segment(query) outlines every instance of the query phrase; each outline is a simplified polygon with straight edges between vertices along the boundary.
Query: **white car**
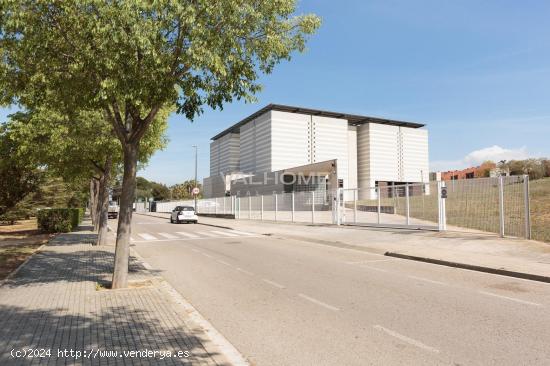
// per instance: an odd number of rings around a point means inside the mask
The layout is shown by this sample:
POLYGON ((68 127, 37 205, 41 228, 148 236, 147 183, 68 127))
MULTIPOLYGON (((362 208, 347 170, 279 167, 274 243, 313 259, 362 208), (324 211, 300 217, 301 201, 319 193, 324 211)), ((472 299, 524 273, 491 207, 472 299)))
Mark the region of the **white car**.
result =
POLYGON ((115 220, 118 216, 119 211, 119 207, 116 201, 111 201, 109 202, 108 211, 108 218, 115 218, 115 220))
POLYGON ((171 223, 192 222, 195 224, 198 222, 198 217, 195 212, 194 207, 190 206, 178 206, 171 212, 170 221, 171 223))

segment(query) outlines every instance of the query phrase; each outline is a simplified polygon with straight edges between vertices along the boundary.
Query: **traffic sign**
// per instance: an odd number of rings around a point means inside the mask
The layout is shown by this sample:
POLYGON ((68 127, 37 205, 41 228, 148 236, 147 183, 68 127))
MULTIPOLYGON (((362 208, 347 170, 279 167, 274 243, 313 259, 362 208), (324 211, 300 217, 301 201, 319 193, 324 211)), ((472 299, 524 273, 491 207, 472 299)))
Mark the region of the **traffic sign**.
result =
POLYGON ((194 195, 198 195, 200 193, 200 189, 198 187, 194 187, 196 188, 193 188, 192 193, 194 195))

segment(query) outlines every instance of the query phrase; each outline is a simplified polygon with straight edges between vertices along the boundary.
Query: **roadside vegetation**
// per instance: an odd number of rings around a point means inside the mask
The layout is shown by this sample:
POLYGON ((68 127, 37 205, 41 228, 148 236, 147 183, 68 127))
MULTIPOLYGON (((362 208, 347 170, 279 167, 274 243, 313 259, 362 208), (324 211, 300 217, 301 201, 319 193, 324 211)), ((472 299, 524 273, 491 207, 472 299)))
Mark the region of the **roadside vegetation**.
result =
POLYGON ((192 191, 194 187, 198 187, 201 192, 197 198, 202 198, 202 184, 193 180, 188 180, 180 184, 176 184, 169 187, 167 185, 148 180, 142 177, 136 177, 136 199, 145 201, 152 197, 156 201, 175 200, 188 199, 193 198, 192 191))
POLYGON ((31 219, 27 220, 20 220, 11 225, 0 225, 0 280, 5 278, 18 267, 32 254, 42 245, 54 236, 53 235, 44 233, 38 229, 36 219, 31 219))
POLYGON ((533 181, 532 181, 530 186, 532 233, 533 239, 543 241, 550 242, 550 178, 545 178, 533 181))

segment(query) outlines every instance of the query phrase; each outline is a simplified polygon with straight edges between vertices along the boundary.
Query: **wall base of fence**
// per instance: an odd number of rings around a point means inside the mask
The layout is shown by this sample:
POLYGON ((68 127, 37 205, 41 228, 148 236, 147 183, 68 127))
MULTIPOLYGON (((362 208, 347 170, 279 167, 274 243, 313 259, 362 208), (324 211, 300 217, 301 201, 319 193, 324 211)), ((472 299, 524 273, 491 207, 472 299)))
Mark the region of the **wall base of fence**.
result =
POLYGON ((197 214, 198 216, 207 217, 219 218, 230 219, 235 219, 235 215, 233 214, 221 214, 203 213, 199 213, 197 214))

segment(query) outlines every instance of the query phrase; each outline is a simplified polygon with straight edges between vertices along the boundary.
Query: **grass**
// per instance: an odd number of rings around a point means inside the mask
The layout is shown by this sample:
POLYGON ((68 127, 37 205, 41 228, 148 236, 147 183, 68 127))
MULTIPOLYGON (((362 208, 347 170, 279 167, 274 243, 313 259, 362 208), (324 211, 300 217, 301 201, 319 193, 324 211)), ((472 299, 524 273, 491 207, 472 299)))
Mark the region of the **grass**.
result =
POLYGON ((530 187, 532 234, 533 239, 543 241, 550 242, 550 178, 546 178, 532 181, 530 187))
POLYGON ((13 225, 0 225, 0 280, 5 278, 13 271, 17 268, 32 254, 43 244, 47 242, 53 235, 48 234, 44 234, 39 231, 37 227, 36 219, 30 220, 21 220, 13 225))

